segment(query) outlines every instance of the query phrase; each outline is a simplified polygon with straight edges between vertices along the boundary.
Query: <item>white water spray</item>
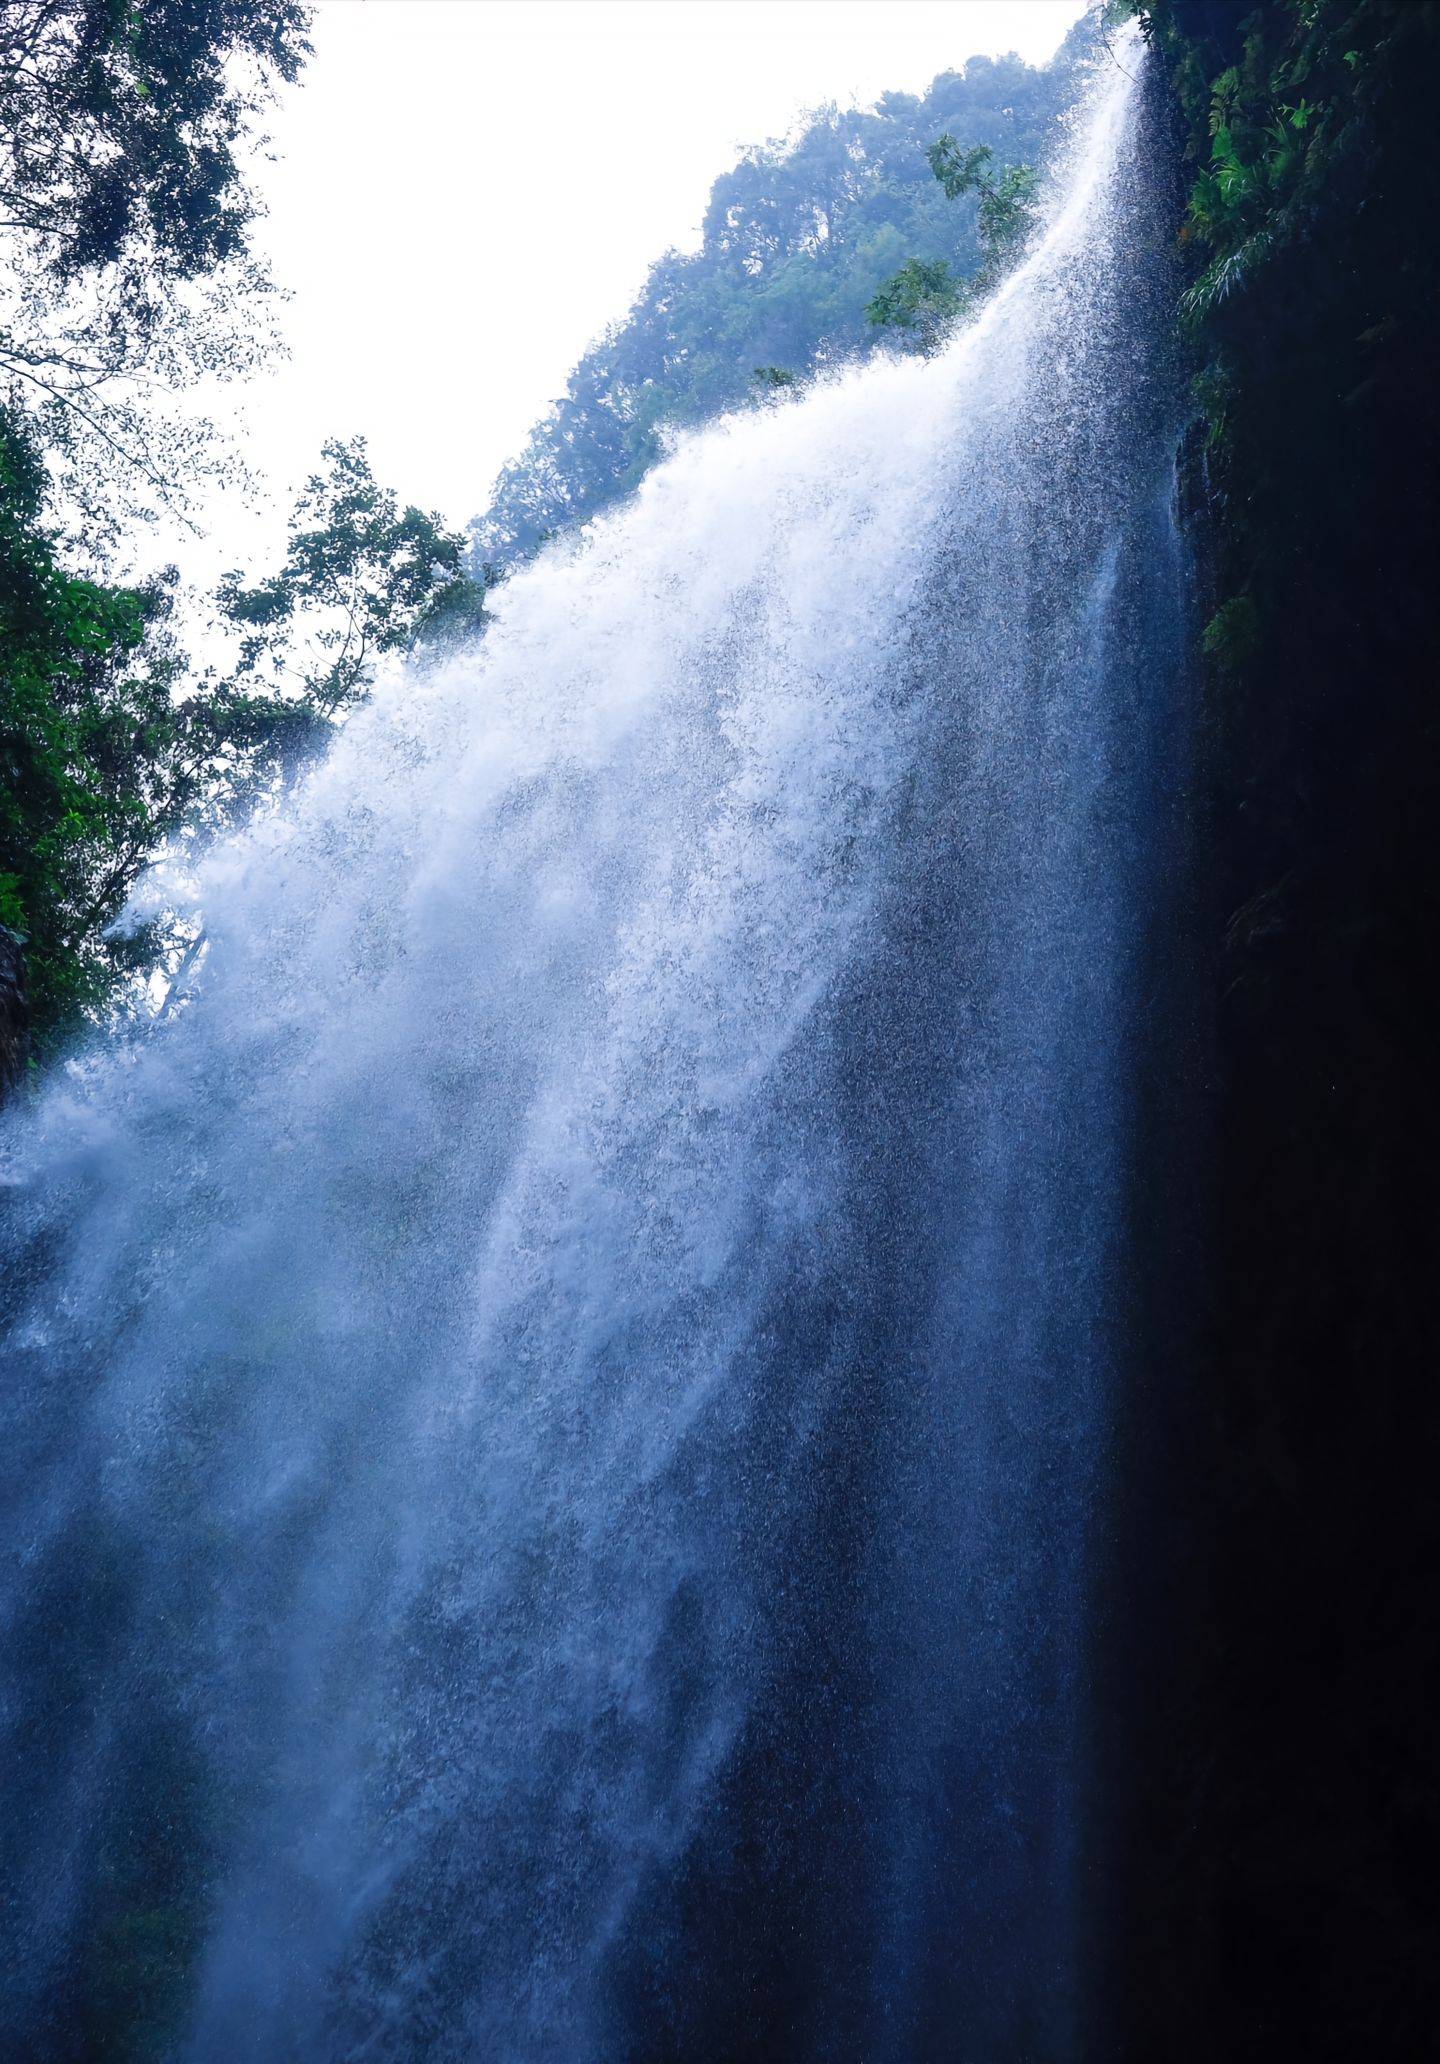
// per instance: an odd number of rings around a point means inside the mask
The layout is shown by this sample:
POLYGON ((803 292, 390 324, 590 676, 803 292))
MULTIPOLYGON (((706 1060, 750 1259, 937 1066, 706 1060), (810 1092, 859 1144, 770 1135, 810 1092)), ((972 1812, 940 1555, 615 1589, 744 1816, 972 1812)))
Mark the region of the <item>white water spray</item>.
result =
POLYGON ((146 1999, 143 2054, 211 2059, 1016 2055, 1063 2055, 1072 2038, 1073 1734, 1086 1536, 1114 1354, 1124 1052, 1153 798, 1144 760, 1168 697, 1175 566, 1161 420, 1137 314, 1136 90, 1115 70, 1097 88, 1037 249, 972 328, 935 361, 882 361, 694 437, 620 511, 510 580, 480 651, 377 693, 286 813, 212 854, 201 887, 212 952, 197 996, 135 1059, 116 1058, 11 1127, 11 1218, 26 1259, 9 1333, 8 1745, 25 1773, 5 1839, 27 2038, 69 2056, 89 1998, 146 1999), (785 1975, 747 1939, 746 1905, 794 1944, 785 1975), (925 2032, 956 2012, 971 2034, 951 2052, 925 2032))

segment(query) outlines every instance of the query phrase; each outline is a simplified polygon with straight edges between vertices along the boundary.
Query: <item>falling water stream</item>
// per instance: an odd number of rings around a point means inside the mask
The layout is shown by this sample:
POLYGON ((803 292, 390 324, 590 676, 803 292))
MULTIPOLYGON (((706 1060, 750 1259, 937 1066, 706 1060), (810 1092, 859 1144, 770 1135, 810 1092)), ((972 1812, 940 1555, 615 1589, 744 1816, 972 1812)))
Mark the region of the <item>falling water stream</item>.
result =
POLYGON ((1036 247, 979 318, 934 359, 879 360, 683 443, 626 507, 510 579, 479 650, 381 688, 286 810, 209 855, 201 888, 211 952, 194 996, 139 1049, 98 1056, 8 1123, 6 1163, 3 1914, 13 2055, 238 2060, 1041 2059, 1082 2053, 1090 1584, 1126 1358, 1127 1070, 1144 1022, 1146 916, 1171 835, 1182 569, 1172 512, 1173 398, 1158 352, 1161 241, 1132 42, 1083 102, 1036 247))

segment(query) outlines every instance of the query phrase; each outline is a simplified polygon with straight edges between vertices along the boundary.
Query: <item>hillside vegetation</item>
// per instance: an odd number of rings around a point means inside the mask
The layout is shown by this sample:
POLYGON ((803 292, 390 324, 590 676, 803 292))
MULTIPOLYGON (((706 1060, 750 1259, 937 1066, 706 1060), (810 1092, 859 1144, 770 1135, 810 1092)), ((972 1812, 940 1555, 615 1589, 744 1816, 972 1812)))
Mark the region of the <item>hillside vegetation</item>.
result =
MULTIPOLYGON (((972 278, 985 260, 980 187, 945 189, 929 154, 946 134, 966 148, 988 145, 997 174, 1045 162, 1054 144, 1057 120, 1074 93, 1074 65, 1094 45, 1095 24, 1086 21, 1073 33, 1051 67, 1033 68, 1016 57, 976 57, 937 78, 924 94, 884 93, 871 109, 822 108, 793 138, 749 149, 712 187, 699 250, 660 257, 630 312, 582 356, 561 397, 499 479, 490 506, 472 527, 476 563, 509 562, 573 521, 586 519, 631 490, 663 452, 665 433, 704 422, 754 393, 875 349, 880 332, 868 311, 905 266, 923 265, 942 286, 972 278)), ((953 294, 942 315, 959 309, 953 294)))

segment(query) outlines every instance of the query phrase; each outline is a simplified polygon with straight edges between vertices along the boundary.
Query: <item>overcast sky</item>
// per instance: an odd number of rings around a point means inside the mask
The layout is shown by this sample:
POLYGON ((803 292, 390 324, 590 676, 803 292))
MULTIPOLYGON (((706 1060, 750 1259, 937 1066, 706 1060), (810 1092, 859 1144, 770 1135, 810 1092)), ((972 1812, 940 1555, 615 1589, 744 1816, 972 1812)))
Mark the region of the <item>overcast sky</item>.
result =
MULTIPOLYGON (((976 52, 1049 59, 1084 0, 319 0, 311 63, 270 124, 278 160, 261 168, 269 215, 259 239, 293 298, 282 318, 293 357, 283 370, 243 390, 247 446, 282 500, 312 466, 324 435, 367 433, 377 472, 403 494, 461 524, 482 507, 495 472, 516 450, 591 338, 628 308, 652 260, 671 244, 693 249, 710 184, 744 145, 788 132, 801 112, 827 100, 868 103, 888 89, 916 90, 976 52)), ((247 558, 237 510, 215 510, 214 523, 247 558)))

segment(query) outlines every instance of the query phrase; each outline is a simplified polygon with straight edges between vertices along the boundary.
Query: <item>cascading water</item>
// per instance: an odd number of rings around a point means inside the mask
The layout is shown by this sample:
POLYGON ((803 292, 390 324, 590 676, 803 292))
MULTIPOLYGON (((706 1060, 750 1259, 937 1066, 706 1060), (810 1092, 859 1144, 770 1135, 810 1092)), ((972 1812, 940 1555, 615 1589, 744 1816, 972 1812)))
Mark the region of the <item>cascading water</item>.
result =
POLYGON ((1048 2058, 1081 2049, 1087 1573, 1125 1326, 1126 1059, 1142 1026, 1146 904, 1170 836, 1164 794, 1179 697, 1171 395, 1149 347, 1160 237, 1141 170, 1137 87, 1111 67, 1090 95, 1039 246, 972 328, 935 360, 876 363, 686 443, 622 512, 512 579, 481 651, 377 694, 286 813, 211 855, 202 888, 212 951, 196 997, 144 1046, 60 1083, 9 1131, 4 1872, 13 2054, 231 2059, 1048 2058))

